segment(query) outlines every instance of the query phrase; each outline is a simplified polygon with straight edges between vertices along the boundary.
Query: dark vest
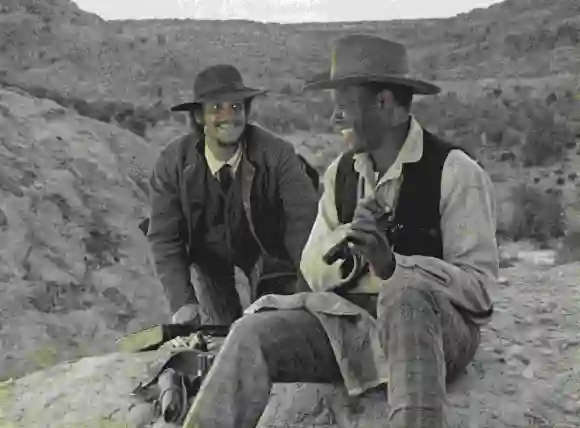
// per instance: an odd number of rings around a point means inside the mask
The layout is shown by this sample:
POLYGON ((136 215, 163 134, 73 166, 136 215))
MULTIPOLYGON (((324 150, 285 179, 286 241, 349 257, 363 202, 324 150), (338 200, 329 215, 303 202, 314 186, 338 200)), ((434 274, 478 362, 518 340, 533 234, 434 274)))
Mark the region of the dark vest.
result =
POLYGON ((241 168, 238 168, 231 187, 227 193, 223 192, 219 182, 216 177, 212 175, 204 156, 200 166, 205 170, 204 176, 206 192, 206 198, 202 216, 200 220, 201 229, 198 235, 202 241, 199 262, 207 261, 209 263, 220 261, 230 265, 234 264, 249 270, 255 262, 259 253, 259 247, 252 234, 243 207, 240 176, 241 168))
MULTIPOLYGON (((464 149, 441 140, 428 132, 424 130, 423 143, 423 154, 419 162, 403 164, 403 178, 393 222, 387 233, 389 241, 395 251, 402 255, 422 255, 443 259, 443 248, 440 221, 441 175, 443 167, 448 154, 452 149, 458 149, 464 151, 471 157, 464 149)), ((335 191, 335 198, 339 221, 344 224, 351 221, 357 204, 358 173, 354 169, 353 151, 349 151, 342 156, 338 164, 335 191)))

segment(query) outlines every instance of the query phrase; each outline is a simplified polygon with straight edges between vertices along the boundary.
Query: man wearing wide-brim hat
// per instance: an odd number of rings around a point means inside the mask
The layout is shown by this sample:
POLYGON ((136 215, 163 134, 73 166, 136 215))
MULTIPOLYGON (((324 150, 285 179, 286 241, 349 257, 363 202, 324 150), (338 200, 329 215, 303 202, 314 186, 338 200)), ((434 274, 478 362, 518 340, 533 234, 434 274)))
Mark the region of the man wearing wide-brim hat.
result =
POLYGON ((266 405, 271 383, 283 381, 343 383, 351 396, 359 395, 376 386, 385 390, 385 420, 378 424, 395 428, 447 428, 446 382, 458 374, 472 359, 479 345, 479 327, 490 320, 493 307, 486 288, 495 281, 499 269, 495 232, 495 207, 490 179, 475 160, 458 147, 443 141, 421 127, 410 111, 413 94, 435 95, 440 89, 409 74, 406 47, 399 43, 368 35, 349 35, 338 40, 333 48, 330 70, 307 83, 304 89, 332 89, 336 106, 333 119, 349 138, 352 149, 338 157, 326 170, 318 215, 302 255, 301 270, 313 292, 286 296, 264 296, 249 308, 246 315, 237 321, 190 411, 185 427, 252 428, 266 405))
POLYGON ((174 140, 164 148, 154 166, 150 181, 150 219, 147 232, 157 273, 168 301, 174 323, 181 323, 229 325, 242 315, 242 303, 235 286, 234 273, 236 266, 251 279, 256 279, 256 268, 263 257, 290 265, 290 271, 283 285, 288 289, 253 289, 249 297, 253 299, 266 292, 294 293, 301 253, 316 215, 318 194, 291 144, 256 124, 248 121, 252 100, 267 91, 245 86, 238 70, 231 65, 219 64, 203 69, 194 80, 194 100, 173 107, 172 111, 185 111, 191 116, 192 131, 174 140), (198 274, 195 289, 190 280, 190 268, 198 274))

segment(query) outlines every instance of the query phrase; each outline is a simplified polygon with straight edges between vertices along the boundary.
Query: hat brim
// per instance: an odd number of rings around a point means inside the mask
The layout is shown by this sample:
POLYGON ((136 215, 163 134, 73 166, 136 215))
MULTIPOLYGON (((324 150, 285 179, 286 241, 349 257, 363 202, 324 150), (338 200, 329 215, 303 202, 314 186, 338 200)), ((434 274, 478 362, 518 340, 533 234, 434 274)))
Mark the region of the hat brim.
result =
POLYGON ((209 97, 201 97, 192 101, 176 105, 171 107, 171 111, 189 111, 193 109, 201 103, 208 102, 219 102, 235 100, 244 100, 269 93, 269 90, 265 90, 250 88, 245 88, 238 91, 230 91, 209 97))
POLYGON ((315 76, 304 84, 302 88, 302 92, 317 90, 335 89, 340 86, 345 85, 356 85, 375 82, 380 83, 387 83, 405 86, 412 88, 414 94, 423 95, 434 95, 440 92, 441 88, 433 84, 416 79, 406 77, 391 75, 361 74, 346 76, 339 78, 331 79, 329 71, 315 76))

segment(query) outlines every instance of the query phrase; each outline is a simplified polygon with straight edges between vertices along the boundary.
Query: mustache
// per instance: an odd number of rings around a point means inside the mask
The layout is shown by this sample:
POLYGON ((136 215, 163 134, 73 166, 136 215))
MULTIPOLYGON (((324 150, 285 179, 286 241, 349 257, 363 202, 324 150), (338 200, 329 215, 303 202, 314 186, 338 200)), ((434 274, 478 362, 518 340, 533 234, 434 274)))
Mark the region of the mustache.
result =
POLYGON ((216 123, 216 127, 225 126, 244 126, 245 124, 243 121, 239 120, 230 120, 232 121, 227 121, 216 123))

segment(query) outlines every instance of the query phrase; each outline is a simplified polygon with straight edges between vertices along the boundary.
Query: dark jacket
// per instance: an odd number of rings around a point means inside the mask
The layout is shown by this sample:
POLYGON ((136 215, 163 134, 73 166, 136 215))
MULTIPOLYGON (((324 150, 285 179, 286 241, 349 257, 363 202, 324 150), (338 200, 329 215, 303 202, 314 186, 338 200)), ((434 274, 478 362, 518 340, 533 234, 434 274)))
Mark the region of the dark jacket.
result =
MULTIPOLYGON (((265 255, 278 259, 291 260, 298 271, 302 251, 316 217, 318 197, 291 144, 255 124, 249 124, 246 133, 246 145, 241 164, 242 194, 244 210, 252 232, 265 255)), ((197 167, 202 158, 197 144, 203 144, 203 139, 196 131, 175 140, 166 146, 155 163, 150 180, 150 224, 147 236, 151 246, 157 274, 163 286, 173 312, 184 304, 197 302, 194 291, 190 283, 189 266, 195 262, 196 254, 204 249, 198 246, 200 229, 199 225, 204 203, 206 189, 196 184, 202 182, 203 169, 197 167)))

